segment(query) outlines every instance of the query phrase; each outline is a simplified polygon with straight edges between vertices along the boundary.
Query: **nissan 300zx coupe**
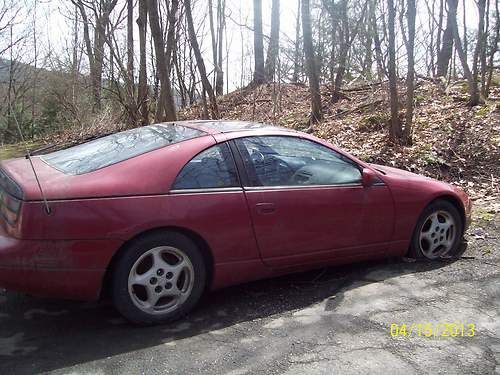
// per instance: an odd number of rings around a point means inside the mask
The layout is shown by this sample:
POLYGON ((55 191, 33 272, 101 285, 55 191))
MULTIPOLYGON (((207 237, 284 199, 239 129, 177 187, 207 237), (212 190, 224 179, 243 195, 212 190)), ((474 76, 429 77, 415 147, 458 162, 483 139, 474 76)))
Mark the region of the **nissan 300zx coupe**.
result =
POLYGON ((235 284, 292 272, 377 258, 407 256, 432 260, 455 255, 459 249, 464 231, 470 219, 471 203, 464 191, 445 183, 394 168, 366 163, 312 135, 264 124, 227 121, 191 121, 151 125, 113 134, 71 147, 31 158, 22 158, 2 161, 0 167, 0 287, 36 295, 94 301, 108 295, 120 313, 133 322, 151 324, 172 321, 188 313, 205 292, 235 284))

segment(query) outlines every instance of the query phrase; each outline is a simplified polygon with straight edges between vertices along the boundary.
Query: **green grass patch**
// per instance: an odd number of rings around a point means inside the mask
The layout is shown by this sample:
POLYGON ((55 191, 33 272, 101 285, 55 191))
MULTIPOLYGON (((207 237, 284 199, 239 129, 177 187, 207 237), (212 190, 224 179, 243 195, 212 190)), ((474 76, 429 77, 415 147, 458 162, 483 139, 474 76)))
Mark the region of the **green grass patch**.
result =
POLYGON ((22 143, 12 144, 0 146, 0 160, 15 158, 24 156, 26 153, 26 147, 31 151, 40 147, 42 147, 42 143, 38 142, 27 142, 26 146, 22 143))
POLYGON ((477 209, 473 210, 474 220, 481 222, 490 222, 494 220, 495 218, 495 213, 491 211, 483 209, 477 209))

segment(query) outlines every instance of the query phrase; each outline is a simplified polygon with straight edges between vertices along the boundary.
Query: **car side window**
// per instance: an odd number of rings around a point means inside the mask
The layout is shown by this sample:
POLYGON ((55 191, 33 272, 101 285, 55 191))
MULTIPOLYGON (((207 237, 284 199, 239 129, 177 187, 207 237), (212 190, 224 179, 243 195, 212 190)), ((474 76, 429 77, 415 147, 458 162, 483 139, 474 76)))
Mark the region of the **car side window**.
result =
POLYGON ((298 186, 331 185, 360 184, 362 179, 361 171, 354 162, 342 155, 322 145, 306 139, 289 136, 257 136, 238 139, 237 144, 245 166, 250 186, 298 186))
POLYGON ((186 164, 178 175, 172 187, 172 190, 194 189, 222 188, 239 187, 239 183, 236 169, 233 157, 227 143, 217 145, 213 146, 197 155, 186 164))

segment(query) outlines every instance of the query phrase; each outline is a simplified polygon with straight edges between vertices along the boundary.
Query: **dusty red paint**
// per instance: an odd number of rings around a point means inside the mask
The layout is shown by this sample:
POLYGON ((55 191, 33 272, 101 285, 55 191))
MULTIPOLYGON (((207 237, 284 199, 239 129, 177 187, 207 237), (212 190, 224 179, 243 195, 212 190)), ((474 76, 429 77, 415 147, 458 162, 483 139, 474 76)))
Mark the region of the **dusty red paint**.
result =
POLYGON ((274 275, 326 265, 347 263, 360 260, 405 254, 417 219, 424 207, 437 197, 446 196, 459 202, 466 218, 470 218, 470 200, 463 192, 444 183, 392 168, 369 165, 317 138, 301 133, 274 129, 221 133, 202 123, 188 124, 207 131, 209 135, 172 145, 87 174, 72 176, 57 171, 35 156, 34 163, 52 210, 50 217, 44 213, 39 190, 27 160, 17 159, 2 162, 1 166, 22 188, 24 195, 20 218, 14 227, 0 221, 0 286, 33 294, 76 299, 91 300, 99 297, 105 273, 113 257, 125 242, 148 230, 162 228, 188 231, 202 238, 208 245, 214 264, 212 289, 274 275), (347 156, 363 167, 371 170, 385 185, 340 187, 311 187, 296 189, 280 189, 182 194, 170 194, 170 187, 179 171, 194 155, 216 143, 250 135, 292 135, 306 138, 327 146, 347 156), (274 206, 270 213, 260 203, 270 203, 274 206))

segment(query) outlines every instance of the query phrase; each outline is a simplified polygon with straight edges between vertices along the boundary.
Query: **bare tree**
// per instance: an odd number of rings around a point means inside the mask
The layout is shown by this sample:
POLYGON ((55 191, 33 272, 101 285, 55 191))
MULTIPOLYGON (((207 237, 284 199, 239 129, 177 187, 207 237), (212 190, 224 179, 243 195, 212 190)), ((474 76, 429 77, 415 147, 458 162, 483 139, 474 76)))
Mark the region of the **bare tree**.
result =
POLYGON ((270 39, 265 66, 266 78, 267 81, 273 81, 275 74, 276 67, 279 51, 279 45, 280 23, 280 0, 273 0, 272 4, 271 19, 271 32, 270 39))
POLYGON ((493 38, 490 49, 487 69, 488 69, 487 77, 485 85, 485 96, 488 97, 491 85, 492 78, 494 70, 494 57, 498 50, 498 45, 500 41, 500 21, 499 2, 495 0, 495 35, 493 38))
POLYGON ((110 14, 117 4, 117 0, 101 0, 99 3, 82 0, 71 0, 74 5, 78 7, 83 22, 84 40, 89 63, 90 73, 94 104, 94 110, 99 110, 101 107, 101 100, 102 82, 104 55, 104 48, 106 41, 110 14), (93 35, 93 43, 91 40, 90 26, 94 24, 93 35), (87 16, 87 10, 92 13, 93 21, 87 16))
MULTIPOLYGON (((486 0, 477 0, 478 14, 479 19, 478 24, 477 39, 473 57, 472 74, 475 87, 474 90, 478 91, 477 87, 479 78, 479 67, 480 61, 485 53, 486 47, 485 17, 486 0)), ((482 91, 485 89, 483 84, 482 91)), ((465 55, 465 56, 467 60, 467 55, 465 55)))
MULTIPOLYGON (((445 77, 448 71, 449 65, 453 52, 453 43, 454 39, 453 30, 453 22, 457 23, 456 22, 457 6, 457 0, 452 0, 451 3, 447 0, 448 7, 447 12, 447 21, 446 28, 443 34, 441 44, 441 48, 438 55, 436 77, 445 77)), ((440 30, 440 26, 438 32, 438 34, 440 30)))
POLYGON ((318 74, 316 65, 314 48, 312 38, 311 20, 310 11, 310 0, 301 0, 302 21, 303 37, 304 49, 309 86, 311 98, 311 115, 310 119, 311 125, 321 120, 322 118, 322 108, 318 74))
POLYGON ((254 26, 254 55, 255 63, 253 79, 252 84, 256 85, 261 84, 265 82, 265 76, 264 53, 263 42, 262 19, 262 0, 253 0, 253 10, 254 16, 253 20, 254 26))
POLYGON ((388 65, 389 87, 390 94, 391 122, 390 134, 392 140, 401 140, 402 132, 401 124, 399 118, 399 110, 397 82, 398 83, 396 72, 396 57, 395 34, 395 20, 396 10, 394 0, 387 0, 388 24, 388 54, 389 58, 388 65))
POLYGON ((406 83, 407 88, 406 107, 404 135, 404 141, 408 144, 412 144, 412 124, 413 118, 414 96, 414 88, 415 66, 414 56, 415 38, 416 5, 416 0, 407 0, 407 10, 406 14, 407 18, 408 35, 406 44, 408 65, 406 83))
MULTIPOLYGON (((340 26, 340 42, 338 62, 338 67, 334 82, 334 87, 332 97, 332 101, 335 102, 341 98, 341 93, 340 93, 346 69, 348 54, 358 32, 361 23, 364 19, 368 3, 368 1, 365 1, 358 20, 352 30, 351 29, 348 14, 348 0, 343 0, 340 4, 340 15, 341 19, 340 26)), ((332 18, 334 18, 336 9, 331 6, 326 7, 330 13, 332 18)), ((323 4, 327 4, 327 2, 323 0, 323 4)))
POLYGON ((133 31, 134 17, 134 0, 127 0, 127 65, 128 87, 129 94, 130 100, 128 104, 130 109, 129 114, 129 123, 135 125, 137 122, 137 107, 135 97, 135 89, 134 66, 134 35, 133 31))
POLYGON ((300 45, 300 41, 301 33, 300 35, 301 25, 301 0, 297 0, 297 4, 296 25, 296 30, 294 50, 293 69, 293 73, 292 82, 297 83, 298 81, 300 61, 299 60, 301 56, 300 45))
POLYGON ((213 0, 209 0, 209 16, 212 47, 212 52, 215 72, 214 81, 216 96, 223 95, 224 79, 224 73, 222 67, 223 60, 222 53, 223 49, 222 48, 225 25, 225 19, 224 15, 225 11, 225 0, 217 0, 217 20, 216 29, 214 25, 213 6, 213 0))
POLYGON ((211 115, 213 119, 219 119, 219 114, 218 107, 213 89, 208 79, 204 62, 199 46, 197 39, 196 33, 194 27, 192 14, 191 9, 191 0, 184 0, 185 12, 188 29, 189 38, 191 46, 192 46, 204 91, 208 94, 210 102, 210 107, 211 115))
POLYGON ((377 71, 378 79, 382 80, 386 70, 382 50, 382 45, 379 34, 379 31, 376 14, 376 10, 377 0, 372 0, 370 10, 370 22, 372 26, 374 42, 374 46, 377 63, 377 71))
POLYGON ((140 121, 141 125, 147 125, 149 122, 148 93, 147 76, 147 66, 146 68, 147 60, 146 42, 147 36, 147 0, 139 0, 139 15, 136 21, 139 29, 139 50, 140 48, 139 67, 138 92, 138 108, 141 114, 141 119, 140 121))
MULTIPOLYGON (((148 12, 150 20, 150 28, 154 43, 156 60, 157 72, 161 85, 160 96, 157 106, 157 110, 155 116, 155 121, 158 122, 162 121, 163 117, 163 109, 165 112, 165 119, 168 121, 175 121, 177 118, 175 106, 172 94, 171 84, 169 70, 169 64, 165 51, 165 42, 162 30, 160 26, 158 11, 158 5, 157 0, 148 0, 147 2, 148 12)), ((174 41, 167 40, 168 45, 174 41)))
POLYGON ((216 70, 216 95, 223 95, 224 81, 224 72, 222 68, 223 60, 223 39, 225 28, 225 14, 226 0, 218 0, 217 15, 218 25, 217 32, 218 40, 217 44, 218 50, 218 57, 217 62, 218 70, 216 70))
POLYGON ((448 6, 448 18, 451 15, 452 34, 454 39, 454 42, 459 59, 460 59, 463 71, 468 83, 468 88, 470 97, 469 100, 469 104, 472 106, 479 104, 480 100, 479 93, 477 85, 477 81, 474 81, 474 78, 468 64, 459 34, 458 29, 456 17, 457 8, 458 4, 458 0, 447 0, 448 6))
MULTIPOLYGON (((441 49, 441 39, 443 27, 444 9, 445 0, 439 0, 439 13, 437 25, 436 47, 436 56, 439 56, 441 49)), ((435 72, 434 70, 434 73, 436 77, 437 75, 437 61, 434 65, 435 72)))

